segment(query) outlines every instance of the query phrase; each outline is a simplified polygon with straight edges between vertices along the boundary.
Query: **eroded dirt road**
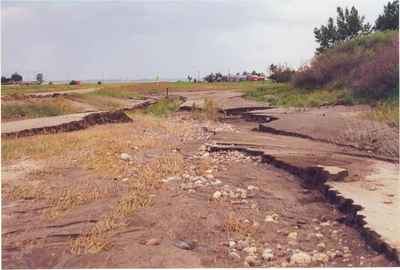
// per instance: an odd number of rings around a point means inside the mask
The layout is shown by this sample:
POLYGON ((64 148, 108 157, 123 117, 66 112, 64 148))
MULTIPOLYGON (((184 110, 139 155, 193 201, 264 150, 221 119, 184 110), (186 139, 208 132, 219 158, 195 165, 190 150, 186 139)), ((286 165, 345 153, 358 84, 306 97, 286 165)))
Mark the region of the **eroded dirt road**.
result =
MULTIPOLYGON (((364 183, 365 165, 376 161, 364 157, 363 152, 327 143, 298 138, 258 132, 256 123, 233 117, 225 123, 194 119, 190 112, 181 112, 163 121, 133 116, 133 123, 105 125, 66 134, 43 135, 12 140, 9 145, 19 149, 7 152, 6 159, 2 165, 3 177, 2 181, 3 203, 2 258, 3 266, 9 268, 138 267, 187 267, 298 266, 395 266, 398 262, 386 258, 383 253, 388 250, 373 250, 361 235, 360 229, 349 225, 348 213, 341 212, 318 190, 311 187, 300 175, 266 160, 262 155, 251 156, 239 151, 223 151, 222 147, 241 147, 260 151, 299 168, 322 165, 342 168, 348 171, 347 179, 352 179, 353 183, 364 183), (49 154, 42 148, 20 149, 17 145, 34 143, 56 148, 49 154), (210 152, 210 144, 222 149, 210 152)), ((239 100, 241 109, 253 105, 232 93, 226 99, 239 100)), ((398 193, 392 194, 390 201, 398 200, 398 193)))

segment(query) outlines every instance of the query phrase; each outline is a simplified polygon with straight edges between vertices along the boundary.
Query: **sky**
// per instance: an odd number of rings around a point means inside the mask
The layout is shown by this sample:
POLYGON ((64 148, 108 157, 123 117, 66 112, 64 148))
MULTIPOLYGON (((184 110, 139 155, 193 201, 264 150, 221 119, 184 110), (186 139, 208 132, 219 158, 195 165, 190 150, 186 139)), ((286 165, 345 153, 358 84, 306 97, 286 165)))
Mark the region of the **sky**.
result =
POLYGON ((330 16, 336 17, 336 6, 348 7, 355 6, 368 22, 374 22, 388 0, 278 0, 184 1, 71 1, 1 1, 1 63, 2 75, 9 76, 14 72, 22 74, 25 80, 34 80, 37 73, 43 73, 45 80, 128 79, 154 79, 158 76, 162 79, 185 78, 188 74, 202 77, 211 72, 233 73, 256 70, 264 73, 270 63, 281 63, 296 68, 308 62, 312 57, 317 46, 313 33, 314 27, 325 24, 330 16))

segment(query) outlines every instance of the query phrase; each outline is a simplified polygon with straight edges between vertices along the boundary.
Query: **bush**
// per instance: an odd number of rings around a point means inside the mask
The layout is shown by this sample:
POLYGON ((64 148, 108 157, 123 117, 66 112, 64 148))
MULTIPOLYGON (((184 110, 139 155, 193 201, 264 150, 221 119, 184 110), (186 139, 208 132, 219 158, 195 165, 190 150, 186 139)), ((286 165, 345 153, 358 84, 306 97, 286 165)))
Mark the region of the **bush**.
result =
POLYGON ((394 38, 389 44, 378 49, 373 59, 369 59, 361 64, 356 70, 354 77, 355 78, 351 85, 356 92, 365 92, 368 96, 375 97, 392 95, 392 91, 398 88, 399 73, 398 66, 399 53, 398 52, 398 43, 394 38))
POLYGON ((294 74, 296 72, 295 71, 284 65, 277 65, 277 66, 272 64, 269 69, 270 69, 271 74, 270 75, 268 78, 275 82, 281 83, 282 82, 289 82, 294 74))
POLYGON ((366 96, 383 98, 394 89, 398 88, 398 32, 390 31, 388 32, 380 32, 361 37, 355 39, 344 43, 335 48, 327 50, 323 53, 314 57, 310 64, 299 69, 292 78, 293 86, 307 89, 324 88, 346 88, 350 89, 357 94, 361 93, 366 96))

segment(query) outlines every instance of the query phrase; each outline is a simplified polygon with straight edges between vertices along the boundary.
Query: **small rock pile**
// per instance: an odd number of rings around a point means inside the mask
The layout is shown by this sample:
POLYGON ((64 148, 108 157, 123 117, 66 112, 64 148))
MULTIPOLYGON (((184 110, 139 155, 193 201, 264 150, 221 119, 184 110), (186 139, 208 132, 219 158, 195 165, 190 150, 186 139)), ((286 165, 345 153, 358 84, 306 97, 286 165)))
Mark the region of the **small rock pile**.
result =
POLYGON ((244 259, 243 263, 245 267, 250 267, 259 266, 266 263, 274 260, 274 255, 273 250, 267 246, 267 243, 265 248, 256 248, 256 242, 254 239, 247 237, 249 238, 237 240, 232 239, 228 241, 228 254, 231 259, 238 261, 243 257, 244 259))
POLYGON ((258 187, 251 185, 248 186, 247 189, 239 188, 234 187, 227 184, 226 184, 219 190, 215 191, 212 197, 216 200, 225 199, 230 199, 232 203, 239 204, 247 204, 249 199, 254 197, 259 189, 258 187))

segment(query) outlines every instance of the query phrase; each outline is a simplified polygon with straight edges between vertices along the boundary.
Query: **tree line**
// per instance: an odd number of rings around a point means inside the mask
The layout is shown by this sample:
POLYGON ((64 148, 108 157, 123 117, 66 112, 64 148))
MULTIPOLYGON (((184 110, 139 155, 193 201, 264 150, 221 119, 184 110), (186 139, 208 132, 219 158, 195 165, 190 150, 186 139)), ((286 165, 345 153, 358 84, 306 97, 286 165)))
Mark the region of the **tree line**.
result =
POLYGON ((374 31, 397 30, 399 29, 399 4, 398 0, 396 0, 387 3, 384 7, 383 14, 379 15, 375 22, 374 26, 367 22, 365 22, 365 16, 360 16, 358 11, 354 6, 349 9, 347 8, 337 7, 337 16, 335 21, 331 16, 326 25, 322 25, 314 28, 314 35, 316 40, 319 44, 319 46, 316 50, 316 54, 320 54, 325 50, 331 48, 344 41, 355 38, 355 37, 368 34, 374 31))
MULTIPOLYGON (((23 81, 23 76, 16 72, 15 72, 8 78, 4 76, 1 77, 1 84, 7 84, 22 83, 23 81)), ((36 81, 38 84, 42 84, 44 80, 44 78, 43 73, 38 73, 36 76, 36 81)))

